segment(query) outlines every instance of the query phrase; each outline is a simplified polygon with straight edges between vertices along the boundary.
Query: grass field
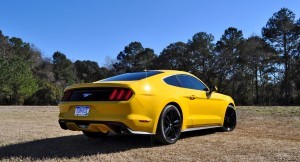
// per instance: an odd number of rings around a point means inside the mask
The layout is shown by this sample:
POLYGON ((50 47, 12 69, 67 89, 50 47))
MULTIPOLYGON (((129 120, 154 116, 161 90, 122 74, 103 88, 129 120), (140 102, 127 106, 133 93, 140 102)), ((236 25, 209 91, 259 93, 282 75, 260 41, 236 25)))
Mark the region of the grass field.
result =
POLYGON ((99 139, 88 139, 79 132, 66 131, 61 129, 58 124, 58 108, 54 106, 44 107, 7 107, 1 106, 0 111, 0 161, 31 161, 35 160, 42 161, 208 161, 300 161, 300 107, 238 107, 238 124, 235 130, 227 133, 219 132, 215 129, 184 133, 179 141, 172 145, 161 146, 151 143, 151 136, 121 135, 114 135, 99 139))

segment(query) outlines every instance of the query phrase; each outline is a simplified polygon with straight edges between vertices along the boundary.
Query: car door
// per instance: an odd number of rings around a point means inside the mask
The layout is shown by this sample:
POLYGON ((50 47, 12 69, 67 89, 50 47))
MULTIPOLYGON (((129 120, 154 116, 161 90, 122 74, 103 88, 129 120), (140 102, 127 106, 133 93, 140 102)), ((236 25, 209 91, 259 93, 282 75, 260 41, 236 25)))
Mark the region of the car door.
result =
POLYGON ((219 103, 220 101, 212 95, 208 95, 206 90, 208 90, 207 86, 201 82, 201 81, 194 77, 189 75, 185 75, 183 74, 177 76, 182 85, 186 92, 187 96, 186 96, 189 100, 190 111, 190 115, 193 123, 193 126, 197 127, 200 126, 204 126, 219 125, 221 122, 221 118, 219 115, 219 103))

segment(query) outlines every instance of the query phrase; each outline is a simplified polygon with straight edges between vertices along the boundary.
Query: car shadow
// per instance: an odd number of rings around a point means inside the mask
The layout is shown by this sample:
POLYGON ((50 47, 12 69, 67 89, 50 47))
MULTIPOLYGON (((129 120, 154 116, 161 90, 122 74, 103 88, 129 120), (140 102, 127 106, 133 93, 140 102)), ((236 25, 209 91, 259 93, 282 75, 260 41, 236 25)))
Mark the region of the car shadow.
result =
POLYGON ((34 159, 57 158, 69 158, 76 157, 93 155, 98 154, 105 154, 119 152, 137 148, 144 148, 157 146, 151 142, 151 136, 135 135, 117 135, 109 136, 102 138, 94 139, 90 139, 82 135, 73 135, 71 136, 67 136, 51 138, 32 141, 4 146, 0 148, 0 160, 7 158, 18 157, 34 159))
POLYGON ((181 139, 195 137, 199 136, 203 136, 213 134, 221 131, 217 128, 211 128, 209 129, 198 130, 194 131, 182 132, 180 137, 181 139))
MULTIPOLYGON (((22 143, 14 144, 9 145, 0 147, 0 159, 7 159, 16 157, 29 158, 33 160, 38 160, 48 158, 71 158, 76 157, 93 155, 100 154, 106 154, 125 151, 132 149, 141 148, 147 148, 161 146, 161 145, 155 142, 153 136, 141 135, 113 135, 101 138, 96 139, 92 139, 88 138, 83 135, 72 135, 70 136, 66 136, 51 138, 36 140, 22 143)), ((185 132, 181 134, 181 139, 186 138, 197 136, 202 136, 212 134, 217 130, 211 129, 209 130, 204 130, 189 132, 185 132)))

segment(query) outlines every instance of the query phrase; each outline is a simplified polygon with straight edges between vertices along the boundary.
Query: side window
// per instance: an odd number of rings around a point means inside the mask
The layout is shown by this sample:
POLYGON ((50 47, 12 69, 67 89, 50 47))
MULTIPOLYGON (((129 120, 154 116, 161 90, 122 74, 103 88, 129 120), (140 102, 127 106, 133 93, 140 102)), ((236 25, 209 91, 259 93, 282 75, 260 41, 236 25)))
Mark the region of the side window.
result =
POLYGON ((195 78, 191 76, 182 74, 183 75, 179 75, 177 76, 180 82, 184 88, 186 88, 198 90, 204 90, 208 88, 202 83, 202 82, 195 78))
POLYGON ((179 87, 182 87, 181 83, 179 81, 176 76, 172 76, 168 77, 164 79, 163 79, 166 84, 167 82, 167 84, 179 87))

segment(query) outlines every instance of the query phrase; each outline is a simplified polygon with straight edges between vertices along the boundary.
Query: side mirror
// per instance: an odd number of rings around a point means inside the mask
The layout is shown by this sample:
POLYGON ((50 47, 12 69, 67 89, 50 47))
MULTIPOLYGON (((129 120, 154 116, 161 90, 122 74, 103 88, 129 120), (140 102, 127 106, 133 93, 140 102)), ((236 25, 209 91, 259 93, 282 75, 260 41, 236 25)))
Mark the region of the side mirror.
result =
POLYGON ((206 92, 209 97, 212 93, 213 92, 217 92, 218 90, 219 89, 215 86, 211 86, 213 87, 210 87, 209 91, 207 88, 207 92, 206 92))
POLYGON ((218 90, 219 89, 215 86, 211 86, 213 87, 210 87, 210 91, 213 92, 217 92, 218 90))

